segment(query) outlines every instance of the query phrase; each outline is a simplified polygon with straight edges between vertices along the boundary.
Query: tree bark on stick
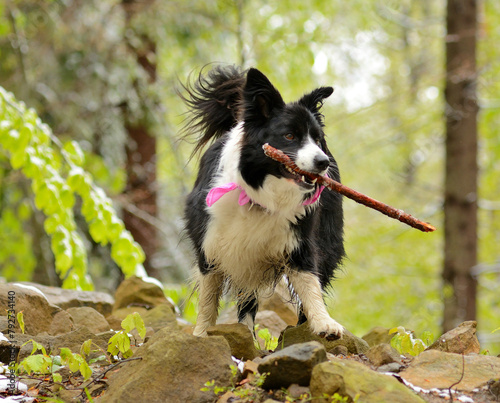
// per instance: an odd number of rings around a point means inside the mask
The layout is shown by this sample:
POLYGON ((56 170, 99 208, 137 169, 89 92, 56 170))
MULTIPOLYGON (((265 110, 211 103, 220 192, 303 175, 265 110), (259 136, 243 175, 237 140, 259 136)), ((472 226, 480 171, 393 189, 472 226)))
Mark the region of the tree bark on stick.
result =
POLYGON ((445 228, 444 265, 442 274, 444 303, 443 322, 443 332, 449 331, 464 320, 476 320, 476 304, 477 282, 472 273, 472 269, 477 263, 477 178, 478 174, 477 155, 477 120, 478 106, 476 94, 476 84, 477 78, 476 59, 477 7, 476 0, 447 0, 446 72, 446 86, 445 90, 446 110, 446 152, 444 202, 445 228))
POLYGON ((344 185, 328 177, 318 175, 302 170, 284 153, 266 143, 263 147, 264 153, 269 157, 283 164, 295 172, 300 175, 306 176, 310 179, 357 202, 380 212, 390 217, 398 220, 424 232, 431 232, 437 229, 430 224, 421 221, 399 209, 397 209, 363 194, 344 185))

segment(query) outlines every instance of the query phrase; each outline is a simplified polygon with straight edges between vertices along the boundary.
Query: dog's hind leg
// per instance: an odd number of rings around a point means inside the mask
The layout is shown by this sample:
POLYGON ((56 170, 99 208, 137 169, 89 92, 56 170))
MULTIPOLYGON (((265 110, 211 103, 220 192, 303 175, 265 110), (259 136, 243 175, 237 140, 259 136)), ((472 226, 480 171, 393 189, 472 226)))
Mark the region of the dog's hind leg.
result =
POLYGON ((297 295, 301 302, 301 308, 306 317, 312 332, 331 340, 337 339, 341 337, 343 333, 343 326, 331 318, 327 312, 325 304, 323 300, 322 289, 319 279, 315 274, 305 271, 292 271, 288 277, 294 291, 297 295))
POLYGON ((199 300, 198 305, 198 313, 197 320, 193 335, 198 336, 207 336, 207 328, 216 324, 217 315, 218 315, 219 302, 222 292, 224 280, 222 274, 215 272, 209 272, 205 274, 200 274, 198 281, 198 296, 199 300))
POLYGON ((257 298, 255 294, 251 294, 238 298, 237 308, 238 312, 238 322, 241 323, 246 324, 254 336, 255 336, 254 328, 255 318, 258 308, 258 303, 257 298))

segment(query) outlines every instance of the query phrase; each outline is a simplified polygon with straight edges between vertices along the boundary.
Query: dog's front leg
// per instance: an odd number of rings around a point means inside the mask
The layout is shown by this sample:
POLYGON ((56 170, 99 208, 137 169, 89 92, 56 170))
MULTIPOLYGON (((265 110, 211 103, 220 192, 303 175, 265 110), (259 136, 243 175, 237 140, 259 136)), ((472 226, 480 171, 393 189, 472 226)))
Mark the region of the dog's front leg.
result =
POLYGON ((205 274, 200 274, 198 281, 198 296, 199 300, 198 305, 198 313, 197 320, 193 335, 202 337, 207 336, 207 328, 216 324, 216 320, 218 315, 219 301, 222 292, 223 284, 223 276, 219 273, 210 272, 205 274))
POLYGON ((289 280, 295 292, 299 298, 302 304, 302 308, 308 321, 309 327, 312 332, 330 340, 334 340, 342 337, 344 327, 330 317, 327 311, 323 299, 322 288, 319 280, 317 276, 310 272, 304 271, 305 272, 293 271, 289 275, 289 280))

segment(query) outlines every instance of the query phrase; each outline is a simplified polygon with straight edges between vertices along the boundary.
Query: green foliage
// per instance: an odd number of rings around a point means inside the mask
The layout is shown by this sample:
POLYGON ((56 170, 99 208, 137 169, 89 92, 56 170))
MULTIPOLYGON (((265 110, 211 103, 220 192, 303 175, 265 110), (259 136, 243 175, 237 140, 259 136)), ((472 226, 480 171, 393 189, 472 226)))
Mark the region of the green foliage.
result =
POLYGON ((123 358, 129 358, 133 353, 131 349, 131 342, 128 333, 136 328, 141 338, 145 338, 146 331, 144 323, 139 313, 135 312, 130 314, 122 321, 121 325, 123 329, 118 332, 109 339, 108 344, 108 348, 107 350, 111 355, 116 356, 121 353, 123 358))
POLYGON ((258 399, 262 392, 261 388, 265 381, 267 374, 255 374, 255 378, 246 384, 244 388, 238 388, 235 381, 238 375, 238 369, 235 365, 231 365, 232 379, 232 386, 226 387, 217 386, 214 380, 207 381, 200 390, 206 392, 212 392, 216 395, 224 394, 229 391, 233 392, 235 396, 245 402, 251 402, 258 399))
MULTIPOLYGON (((260 330, 258 325, 255 325, 255 330, 259 338, 260 337, 265 343, 265 349, 273 351, 277 348, 278 344, 278 338, 271 335, 270 331, 266 328, 261 329, 260 330)), ((257 341, 256 342, 256 348, 260 348, 257 341)))
MULTIPOLYGON (((29 376, 33 373, 42 374, 51 374, 54 382, 61 382, 62 379, 60 374, 56 373, 63 365, 67 365, 70 371, 74 373, 79 371, 86 381, 93 373, 85 359, 81 354, 73 353, 67 348, 61 348, 60 356, 53 356, 48 354, 42 345, 33 340, 30 340, 22 345, 23 346, 31 342, 33 345, 32 353, 19 364, 19 370, 26 372, 29 376), (34 354, 38 351, 41 351, 41 354, 34 354)), ((91 340, 87 340, 83 345, 82 348, 90 353, 90 348, 91 340)))
POLYGON ((417 339, 413 337, 413 332, 405 329, 406 328, 399 326, 401 327, 394 328, 389 331, 389 334, 396 334, 391 340, 391 346, 395 348, 400 354, 409 354, 413 356, 417 356, 427 348, 431 341, 433 337, 430 332, 424 332, 421 339, 417 339), (423 339, 427 340, 424 342, 422 339, 423 339))
POLYGON ((352 399, 348 396, 343 396, 337 393, 335 393, 332 395, 324 394, 323 396, 328 402, 329 403, 336 403, 351 402, 355 403, 357 402, 359 398, 359 394, 354 397, 356 398, 352 399))
MULTIPOLYGON (((33 346, 31 354, 19 363, 18 371, 23 371, 30 375, 33 373, 46 374, 52 374, 60 368, 61 368, 60 363, 55 360, 53 356, 48 355, 44 347, 40 344, 33 340, 30 340, 25 343, 22 346, 26 345, 31 342, 33 346), (38 350, 42 354, 35 354, 38 350)), ((55 379, 59 379, 57 375, 55 379)))
POLYGON ((0 145, 8 157, 13 168, 20 171, 31 180, 35 206, 45 214, 44 230, 51 236, 51 248, 55 258, 56 271, 63 280, 63 286, 67 288, 92 289, 92 281, 87 271, 87 254, 83 240, 77 228, 73 211, 77 195, 82 199, 81 212, 89 226, 89 231, 94 241, 102 245, 111 244, 111 255, 126 276, 144 273, 142 263, 145 257, 141 247, 136 243, 119 218, 110 200, 102 189, 95 185, 90 174, 83 169, 84 155, 78 144, 73 140, 62 145, 54 136, 48 126, 42 123, 34 110, 26 108, 22 102, 17 102, 13 96, 0 87, 0 145))
POLYGON ((73 353, 67 348, 61 348, 61 354, 60 352, 61 361, 63 365, 67 365, 71 372, 75 373, 79 370, 81 374, 86 381, 92 375, 92 371, 84 358, 81 354, 73 353))

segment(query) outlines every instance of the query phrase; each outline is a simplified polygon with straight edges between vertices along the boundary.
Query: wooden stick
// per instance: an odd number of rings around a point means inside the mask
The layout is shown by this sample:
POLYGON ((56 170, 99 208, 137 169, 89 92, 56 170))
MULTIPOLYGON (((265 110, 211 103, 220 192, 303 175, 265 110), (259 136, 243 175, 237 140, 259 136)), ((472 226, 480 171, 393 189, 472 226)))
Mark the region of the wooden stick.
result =
POLYGON ((437 229, 430 224, 419 220, 401 210, 395 208, 369 197, 338 182, 328 177, 318 175, 302 170, 284 153, 266 143, 263 147, 265 155, 283 164, 299 175, 303 175, 312 180, 317 180, 318 183, 351 199, 361 204, 376 210, 390 217, 400 221, 424 232, 431 232, 437 229))

